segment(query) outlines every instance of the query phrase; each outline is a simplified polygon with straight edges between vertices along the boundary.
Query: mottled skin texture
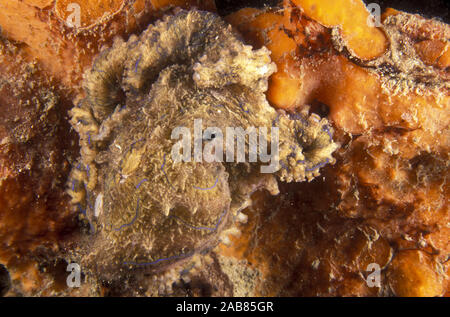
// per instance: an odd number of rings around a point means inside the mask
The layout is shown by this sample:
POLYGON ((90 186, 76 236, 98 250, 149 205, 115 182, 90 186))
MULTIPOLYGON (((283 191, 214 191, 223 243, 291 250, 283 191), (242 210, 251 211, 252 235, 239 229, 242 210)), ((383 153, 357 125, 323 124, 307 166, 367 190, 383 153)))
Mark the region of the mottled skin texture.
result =
POLYGON ((176 275, 189 266, 186 262, 216 246, 233 227, 235 219, 246 219, 239 212, 249 204, 250 194, 260 188, 266 188, 273 194, 279 193, 275 176, 287 182, 313 179, 323 165, 334 162, 331 154, 338 146, 332 141, 332 132, 325 119, 309 114, 306 110, 294 116, 274 110, 268 103, 265 96, 268 78, 276 69, 266 48, 255 50, 244 44, 226 23, 213 14, 194 10, 179 12, 148 28, 139 38, 132 37, 126 42, 118 39, 111 48, 101 53, 85 76, 84 86, 86 95, 71 112, 73 126, 80 136, 81 156, 79 164, 74 168, 69 185, 72 202, 80 208, 91 226, 88 242, 80 250, 83 266, 107 278, 114 278, 123 269, 141 267, 151 271, 176 275), (225 131, 227 127, 279 127, 279 170, 273 174, 262 174, 260 170, 261 162, 250 163, 204 162, 174 162, 170 151, 178 139, 171 139, 172 129, 181 126, 193 130, 194 120, 202 118, 204 127, 217 127, 225 131))

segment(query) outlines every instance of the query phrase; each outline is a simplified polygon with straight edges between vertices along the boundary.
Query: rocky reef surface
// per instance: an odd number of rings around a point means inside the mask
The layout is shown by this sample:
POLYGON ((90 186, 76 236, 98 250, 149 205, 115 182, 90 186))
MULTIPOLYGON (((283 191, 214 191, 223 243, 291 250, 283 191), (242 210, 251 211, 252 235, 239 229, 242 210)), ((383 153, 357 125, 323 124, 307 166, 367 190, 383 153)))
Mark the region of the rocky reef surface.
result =
MULTIPOLYGON (((105 8, 92 1, 78 1, 83 13, 76 28, 66 1, 11 0, 0 5, 0 295, 51 296, 161 296, 441 296, 448 293, 450 219, 448 210, 449 106, 450 29, 446 23, 390 9, 385 11, 376 27, 366 23, 370 14, 362 2, 339 0, 334 5, 312 0, 294 0, 261 9, 246 8, 220 18, 212 1, 111 1, 105 8), (169 152, 176 141, 169 135, 177 125, 193 128, 195 118, 201 118, 205 127, 279 127, 279 166, 274 174, 260 174, 261 162, 175 162, 169 152), (72 288, 66 284, 68 263, 81 264, 81 286, 72 288), (374 286, 367 282, 373 263, 380 267, 380 283, 374 286)), ((214 132, 203 143, 216 145, 214 132)))

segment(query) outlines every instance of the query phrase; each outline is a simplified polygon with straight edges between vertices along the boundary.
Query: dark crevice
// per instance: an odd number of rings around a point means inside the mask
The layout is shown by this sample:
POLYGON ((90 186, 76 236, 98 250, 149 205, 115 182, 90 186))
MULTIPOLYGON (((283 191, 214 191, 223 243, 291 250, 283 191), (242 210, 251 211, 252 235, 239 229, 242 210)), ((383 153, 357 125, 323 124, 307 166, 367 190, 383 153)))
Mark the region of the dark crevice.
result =
POLYGON ((11 286, 11 279, 8 271, 4 265, 0 264, 0 297, 1 297, 5 296, 8 291, 10 290, 11 286))
POLYGON ((243 8, 249 7, 258 8, 271 7, 275 7, 280 4, 281 0, 225 0, 215 0, 218 12, 221 16, 224 16, 237 11, 243 8))
MULTIPOLYGON (((363 0, 366 4, 373 3, 379 4, 382 12, 389 7, 410 13, 419 14, 427 18, 437 18, 446 23, 450 23, 449 7, 446 0, 426 0, 428 1, 420 0, 363 0)), ((242 8, 249 7, 263 8, 269 6, 273 7, 280 4, 282 0, 215 0, 219 14, 223 16, 231 13, 237 11, 242 8)))

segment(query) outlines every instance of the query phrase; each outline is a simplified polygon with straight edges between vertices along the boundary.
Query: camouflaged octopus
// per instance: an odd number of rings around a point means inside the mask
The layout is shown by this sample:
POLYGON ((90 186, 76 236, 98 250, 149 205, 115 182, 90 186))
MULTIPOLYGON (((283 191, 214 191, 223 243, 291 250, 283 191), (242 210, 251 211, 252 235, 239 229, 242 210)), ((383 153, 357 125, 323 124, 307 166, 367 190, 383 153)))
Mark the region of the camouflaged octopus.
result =
POLYGON ((228 234, 236 231, 235 222, 247 220, 241 211, 250 204, 250 194, 264 187, 273 194, 278 194, 277 176, 282 181, 301 181, 314 178, 323 165, 334 162, 331 154, 337 147, 332 138, 332 131, 325 120, 305 110, 294 115, 273 109, 268 103, 264 93, 267 89, 269 76, 277 70, 270 58, 270 52, 265 48, 255 50, 244 44, 237 33, 219 17, 211 13, 194 10, 178 12, 152 25, 138 37, 133 35, 127 42, 117 38, 111 47, 101 52, 94 62, 92 69, 85 74, 84 87, 85 95, 71 111, 71 123, 80 136, 81 155, 71 174, 69 189, 73 204, 79 207, 91 225, 89 239, 81 249, 83 266, 107 278, 112 278, 121 272, 139 267, 158 275, 179 277, 180 272, 220 242, 227 242, 228 234), (177 140, 171 138, 173 129, 180 126, 192 129, 194 120, 201 118, 204 126, 221 128, 224 132, 227 127, 279 127, 279 162, 276 173, 266 174, 260 172, 261 162, 174 162, 170 151, 177 140))

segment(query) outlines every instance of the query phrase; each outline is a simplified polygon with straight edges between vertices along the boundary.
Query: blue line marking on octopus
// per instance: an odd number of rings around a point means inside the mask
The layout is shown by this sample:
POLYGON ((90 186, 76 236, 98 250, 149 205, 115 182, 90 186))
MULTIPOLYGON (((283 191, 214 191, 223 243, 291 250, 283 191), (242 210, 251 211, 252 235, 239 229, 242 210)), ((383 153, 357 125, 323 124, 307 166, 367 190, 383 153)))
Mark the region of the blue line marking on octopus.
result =
POLYGON ((143 180, 139 182, 140 183, 136 186, 136 190, 137 188, 138 190, 142 183, 145 183, 143 182, 148 181, 148 179, 143 179, 143 180))
MULTIPOLYGON (((76 181, 75 178, 72 182, 72 191, 75 191, 75 185, 76 187, 75 183, 76 185, 76 181)), ((80 169, 81 165, 81 163, 79 163, 76 168, 78 170, 80 169)))
POLYGON ((138 66, 142 58, 142 53, 138 59, 135 64, 135 68, 134 72, 137 73, 138 69, 138 66))
POLYGON ((279 122, 280 117, 280 113, 278 112, 276 117, 272 122, 272 126, 275 127, 276 127, 276 126, 279 122))
MULTIPOLYGON (((118 228, 113 228, 113 230, 118 231, 122 230, 125 227, 131 226, 134 223, 138 216, 139 212, 139 206, 140 200, 138 197, 137 202, 137 204, 135 216, 134 217, 130 223, 122 225, 118 228)), ((136 189, 140 189, 138 188, 145 182, 149 180, 147 179, 143 179, 136 185, 136 189)))
MULTIPOLYGON (((169 218, 173 218, 180 221, 183 224, 191 228, 199 230, 204 230, 213 231, 217 230, 218 227, 221 222, 224 215, 225 215, 226 211, 224 211, 220 217, 218 222, 214 228, 205 227, 203 226, 197 227, 190 224, 179 217, 175 216, 169 216, 169 218)), ((118 231, 122 230, 125 226, 126 227, 133 225, 139 214, 139 204, 140 200, 138 197, 137 203, 136 212, 134 217, 130 223, 122 225, 118 228, 113 229, 113 230, 118 231)), ((148 179, 142 179, 136 187, 137 190, 145 181, 148 181, 148 179)), ((217 185, 217 180, 216 183, 217 185)))
POLYGON ((122 225, 118 228, 113 228, 114 231, 119 231, 126 227, 133 225, 137 218, 139 214, 139 208, 140 198, 138 198, 137 201, 136 212, 134 218, 132 219, 130 223, 122 225))
POLYGON ((327 133, 330 138, 331 141, 333 139, 332 136, 331 132, 327 126, 323 126, 323 131, 327 132, 327 133))
MULTIPOLYGON (((142 138, 138 140, 133 142, 130 146, 126 151, 124 154, 124 156, 130 151, 132 150, 134 145, 139 142, 144 140, 144 138, 142 138)), ((123 161, 124 158, 122 158, 120 162, 120 165, 122 165, 123 161)))
POLYGON ((212 187, 204 188, 193 186, 194 189, 203 190, 210 190, 215 188, 218 182, 219 178, 218 176, 213 186, 212 187))
MULTIPOLYGON (((95 228, 91 221, 88 218, 88 220, 92 234, 96 233, 95 232, 95 228)), ((84 185, 86 193, 86 202, 89 202, 89 192, 85 183, 84 185)), ((86 215, 87 207, 91 208, 91 210, 94 210, 93 206, 91 204, 87 203, 87 206, 85 212, 84 210, 84 215, 86 215)))
POLYGON ((194 254, 194 251, 191 251, 191 252, 183 254, 173 256, 166 258, 159 259, 155 261, 151 262, 137 263, 139 262, 123 262, 124 265, 144 266, 159 264, 161 262, 170 260, 175 259, 177 259, 186 258, 194 254))
POLYGON ((282 161, 280 159, 280 162, 279 162, 283 169, 287 170, 288 172, 290 170, 288 166, 282 161))
POLYGON ((221 215, 219 218, 218 222, 214 228, 204 227, 203 226, 197 227, 190 224, 179 217, 175 216, 171 216, 168 218, 173 218, 180 221, 183 224, 193 229, 200 230, 207 230, 213 232, 217 230, 222 220, 224 215, 226 214, 226 209, 221 215))
MULTIPOLYGON (((203 226, 195 226, 190 224, 179 217, 173 215, 169 217, 174 219, 184 225, 190 228, 197 230, 205 230, 215 232, 218 228, 224 217, 226 213, 226 209, 221 215, 217 223, 214 228, 207 227, 203 226)), ((124 262, 125 265, 135 265, 139 266, 148 265, 153 265, 163 261, 179 258, 187 257, 193 254, 193 250, 192 252, 188 253, 161 259, 152 262, 144 263, 128 262, 124 262)), ((138 216, 139 210, 139 203, 140 199, 138 198, 137 202, 136 213, 134 217, 130 223, 122 225, 118 228, 114 229, 115 231, 119 231, 126 227, 133 225, 136 220, 138 216)), ((149 179, 142 179, 135 188, 137 189, 145 182, 149 179)), ((212 189, 216 186, 218 182, 218 177, 213 187, 205 189, 204 190, 212 189)), ((165 161, 165 155, 164 157, 164 162, 162 168, 164 167, 165 161)))
POLYGON ((249 112, 248 108, 246 111, 244 108, 242 104, 243 103, 239 103, 239 107, 241 108, 243 112, 248 113, 249 113, 249 112))
MULTIPOLYGON (((145 266, 154 265, 164 261, 168 261, 173 259, 177 259, 186 258, 194 254, 195 253, 194 251, 190 251, 190 252, 172 256, 167 258, 163 258, 150 262, 145 262, 141 263, 135 262, 123 262, 124 265, 145 266)), ((202 227, 196 227, 191 225, 186 222, 184 222, 181 218, 174 216, 169 217, 174 219, 179 220, 185 225, 197 230, 207 230, 213 232, 215 232, 218 228, 223 219, 224 215, 226 214, 227 210, 225 210, 220 217, 215 227, 214 228, 202 227)))
POLYGON ((329 163, 329 159, 327 157, 326 161, 325 161, 314 166, 310 168, 304 169, 309 172, 310 171, 312 171, 318 168, 320 168, 324 166, 329 163))
MULTIPOLYGON (((179 220, 184 224, 192 228, 200 230, 206 230, 215 231, 220 223, 223 216, 223 213, 220 218, 218 223, 215 228, 201 227, 196 227, 189 224, 180 218, 175 216, 170 217, 175 218, 179 220)), ((137 201, 136 213, 134 217, 130 223, 122 225, 118 228, 113 228, 113 230, 118 231, 122 230, 125 227, 131 226, 135 221, 137 219, 139 211, 139 197, 137 201)), ((167 181, 173 189, 172 185, 169 181, 167 175, 164 169, 165 164, 166 160, 165 161, 166 154, 165 154, 163 159, 163 163, 161 167, 162 170, 165 176, 167 181)), ((204 190, 210 190, 216 187, 218 183, 219 177, 217 177, 217 178, 214 185, 213 186, 208 188, 204 188, 193 186, 195 189, 204 190)), ((146 181, 148 181, 148 179, 142 179, 135 188, 137 189, 146 181)))
MULTIPOLYGON (((93 70, 94 70, 98 72, 105 73, 106 75, 106 71, 104 70, 98 69, 96 63, 95 62, 93 66, 93 70)), ((107 52, 108 51, 103 52, 106 54, 107 52)))

